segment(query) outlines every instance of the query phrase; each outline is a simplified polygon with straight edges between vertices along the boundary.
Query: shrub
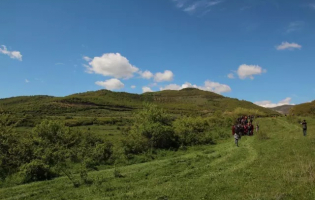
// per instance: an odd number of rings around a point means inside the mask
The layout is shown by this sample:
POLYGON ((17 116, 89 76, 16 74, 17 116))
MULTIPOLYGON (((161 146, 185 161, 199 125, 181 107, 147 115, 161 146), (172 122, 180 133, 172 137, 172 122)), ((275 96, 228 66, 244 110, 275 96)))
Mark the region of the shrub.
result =
POLYGON ((174 127, 175 134, 178 138, 179 141, 181 145, 190 145, 203 144, 213 142, 213 138, 211 132, 210 134, 209 126, 208 122, 200 117, 195 118, 189 117, 184 117, 179 119, 178 119, 173 123, 174 127))
POLYGON ((174 136, 174 131, 172 125, 172 118, 161 109, 154 105, 146 104, 143 110, 139 111, 134 118, 134 122, 130 129, 127 133, 127 137, 123 140, 123 144, 125 148, 126 153, 140 153, 146 151, 150 148, 160 148, 164 149, 178 146, 177 145, 176 140, 174 136))
POLYGON ((50 179, 56 176, 56 174, 51 171, 49 165, 45 164, 42 160, 35 159, 37 160, 33 160, 29 163, 23 165, 20 169, 19 174, 22 178, 22 182, 25 183, 29 183, 29 182, 45 180, 50 179))

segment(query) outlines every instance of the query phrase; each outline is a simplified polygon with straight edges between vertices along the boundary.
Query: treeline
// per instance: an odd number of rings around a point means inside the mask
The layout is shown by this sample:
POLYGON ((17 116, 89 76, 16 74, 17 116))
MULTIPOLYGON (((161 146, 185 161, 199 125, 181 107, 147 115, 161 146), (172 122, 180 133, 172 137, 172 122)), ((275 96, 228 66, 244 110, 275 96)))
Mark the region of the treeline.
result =
MULTIPOLYGON (((174 150, 183 147, 194 145, 209 144, 213 144, 219 139, 230 137, 230 128, 233 123, 234 116, 225 116, 218 112, 208 118, 183 116, 177 118, 168 114, 162 109, 148 103, 144 108, 134 115, 132 122, 128 121, 122 129, 122 137, 120 143, 114 145, 110 142, 103 139, 89 131, 84 132, 76 128, 72 128, 68 127, 70 122, 75 119, 68 118, 64 121, 44 120, 39 124, 30 132, 26 132, 22 135, 15 132, 13 128, 19 124, 14 122, 10 115, 2 113, 0 117, 0 177, 3 181, 7 180, 11 180, 16 184, 28 183, 29 182, 51 179, 55 177, 65 175, 71 179, 70 173, 79 173, 82 177, 86 177, 87 170, 95 170, 100 165, 111 165, 115 164, 122 159, 132 159, 136 155, 155 151, 159 149, 174 150)), ((96 122, 100 124, 115 123, 123 123, 122 119, 117 118, 117 121, 93 119, 93 124, 96 122)))

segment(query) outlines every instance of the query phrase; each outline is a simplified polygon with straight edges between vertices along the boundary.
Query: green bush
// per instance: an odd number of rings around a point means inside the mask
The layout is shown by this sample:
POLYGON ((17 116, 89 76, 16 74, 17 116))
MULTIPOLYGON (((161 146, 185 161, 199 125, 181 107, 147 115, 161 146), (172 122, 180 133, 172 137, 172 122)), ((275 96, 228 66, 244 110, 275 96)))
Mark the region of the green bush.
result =
POLYGON ((159 108, 155 105, 147 104, 144 109, 140 111, 135 115, 133 124, 128 131, 124 130, 127 136, 123 141, 124 148, 126 153, 140 153, 146 151, 150 148, 152 149, 155 148, 167 149, 168 148, 177 147, 177 144, 172 125, 172 119, 164 110, 159 108))
POLYGON ((51 179, 57 175, 51 171, 50 166, 46 164, 41 160, 35 159, 37 160, 33 160, 29 163, 22 165, 20 169, 19 174, 20 175, 22 179, 22 183, 27 183, 35 181, 39 181, 51 179))
POLYGON ((23 137, 19 137, 12 129, 11 126, 7 126, 9 121, 7 116, 0 116, 0 177, 3 179, 11 175, 19 182, 25 183, 42 180, 50 179, 54 177, 65 173, 74 163, 86 163, 86 167, 95 169, 97 165, 109 163, 113 152, 112 149, 112 144, 89 133, 85 134, 78 130, 67 127, 60 121, 53 121, 45 120, 34 128, 30 135, 24 133, 23 137))
POLYGON ((211 143, 213 142, 213 138, 211 133, 210 132, 210 127, 208 121, 200 117, 195 118, 191 117, 184 117, 178 119, 173 123, 174 127, 175 134, 178 138, 179 141, 181 145, 193 145, 211 143))

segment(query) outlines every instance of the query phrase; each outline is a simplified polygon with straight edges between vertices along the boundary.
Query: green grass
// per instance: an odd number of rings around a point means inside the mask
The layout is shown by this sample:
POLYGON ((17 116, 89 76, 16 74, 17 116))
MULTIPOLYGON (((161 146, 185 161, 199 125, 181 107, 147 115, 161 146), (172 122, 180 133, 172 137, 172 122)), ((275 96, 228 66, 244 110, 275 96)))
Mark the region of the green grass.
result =
POLYGON ((14 187, 0 189, 0 199, 7 199, 161 199, 271 199, 315 199, 315 119, 308 118, 308 136, 303 138, 301 127, 297 124, 291 124, 284 118, 268 118, 259 120, 261 131, 265 132, 269 139, 259 140, 257 136, 249 137, 242 137, 239 148, 235 147, 233 137, 216 145, 197 146, 175 152, 167 152, 166 155, 150 162, 120 167, 115 172, 124 176, 122 178, 114 177, 114 169, 108 169, 89 173, 89 178, 95 181, 90 185, 83 185, 78 188, 74 188, 69 180, 64 177, 49 181, 38 182, 14 187))

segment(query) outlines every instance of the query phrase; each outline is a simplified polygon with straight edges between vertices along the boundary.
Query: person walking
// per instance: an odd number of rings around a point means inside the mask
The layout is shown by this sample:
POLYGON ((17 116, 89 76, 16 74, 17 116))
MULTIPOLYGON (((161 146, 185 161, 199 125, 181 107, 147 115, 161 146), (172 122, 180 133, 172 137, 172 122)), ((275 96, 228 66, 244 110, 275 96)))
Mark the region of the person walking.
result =
POLYGON ((307 132, 307 125, 306 120, 303 120, 303 122, 299 124, 303 125, 302 126, 303 130, 303 135, 306 136, 307 132))
POLYGON ((251 136, 253 135, 253 132, 254 128, 252 124, 250 123, 249 122, 248 129, 248 135, 251 136))
POLYGON ((241 130, 241 125, 239 124, 235 127, 235 131, 234 136, 236 146, 239 147, 238 142, 238 141, 241 137, 240 128, 241 130))
POLYGON ((257 123, 256 128, 256 132, 260 131, 259 130, 259 125, 257 123))

